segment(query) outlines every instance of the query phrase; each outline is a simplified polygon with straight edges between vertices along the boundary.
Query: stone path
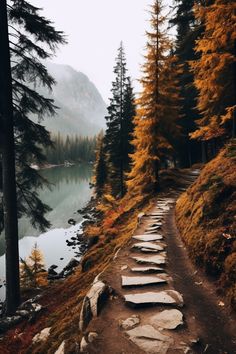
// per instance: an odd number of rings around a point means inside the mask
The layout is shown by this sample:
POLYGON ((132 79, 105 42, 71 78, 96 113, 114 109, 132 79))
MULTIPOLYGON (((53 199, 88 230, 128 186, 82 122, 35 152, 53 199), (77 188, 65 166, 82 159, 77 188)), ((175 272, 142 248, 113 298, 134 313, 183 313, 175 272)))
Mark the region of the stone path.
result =
POLYGON ((131 341, 146 353, 156 353, 165 354, 172 350, 179 353, 191 353, 190 341, 182 342, 178 344, 175 339, 176 334, 171 333, 183 325, 183 314, 178 308, 183 306, 184 300, 181 294, 173 288, 170 282, 171 278, 168 274, 164 267, 168 261, 167 253, 162 251, 168 247, 160 231, 163 224, 165 214, 173 206, 174 200, 170 198, 165 198, 158 201, 150 214, 142 216, 145 224, 145 231, 143 235, 133 235, 130 249, 130 256, 134 262, 144 264, 146 267, 131 267, 129 276, 121 275, 122 280, 121 283, 123 288, 132 286, 136 288, 130 293, 124 295, 124 300, 126 305, 131 307, 160 306, 165 306, 167 309, 161 309, 157 307, 150 312, 150 316, 146 317, 145 322, 141 324, 136 322, 133 325, 131 318, 125 319, 130 323, 130 327, 127 331, 127 324, 125 327, 125 333, 131 341), (158 272, 158 275, 146 275, 145 272, 158 272), (156 285, 155 291, 148 290, 148 286, 152 286, 156 285), (141 255, 134 256, 131 253, 134 249, 141 255), (164 266, 162 267, 153 267, 149 265, 153 265, 164 266), (140 288, 146 288, 140 292, 140 288), (169 305, 174 309, 168 309, 169 305), (150 255, 146 255, 147 251, 150 255))
POLYGON ((93 319, 88 327, 88 331, 95 332, 101 330, 105 323, 109 323, 110 334, 115 336, 112 340, 120 343, 121 349, 117 350, 112 343, 107 327, 104 331, 105 338, 101 339, 108 347, 99 350, 99 334, 95 344, 87 343, 83 336, 83 352, 93 353, 124 354, 157 353, 161 354, 172 353, 193 353, 191 347, 193 341, 198 337, 191 334, 186 329, 186 324, 182 310, 184 303, 183 296, 175 289, 171 275, 168 271, 168 246, 162 231, 165 224, 165 217, 174 204, 176 199, 168 198, 160 198, 149 213, 142 216, 141 223, 129 242, 117 255, 107 274, 102 274, 100 278, 110 285, 115 290, 115 294, 104 308, 101 315, 93 319), (117 300, 117 307, 113 307, 117 300))
MULTIPOLYGON (((92 291, 85 297, 83 310, 89 307, 89 311, 82 312, 80 329, 87 320, 89 324, 83 330, 84 335, 80 347, 81 352, 92 354, 143 354, 147 353, 166 354, 204 353, 209 354, 236 354, 231 348, 235 347, 232 341, 231 326, 226 327, 228 318, 222 312, 218 305, 218 300, 214 298, 213 291, 202 286, 202 280, 188 258, 186 250, 178 235, 174 219, 174 207, 178 191, 172 191, 169 197, 159 197, 151 210, 143 216, 135 233, 123 248, 119 250, 107 269, 99 276, 93 286, 96 295, 98 308, 102 302, 103 294, 97 292, 97 281, 101 290, 104 284, 111 288, 109 298, 99 315, 93 317, 94 310, 93 303, 90 297, 92 291), (91 336, 96 339, 91 341, 91 336), (90 317, 85 315, 90 313, 90 317)), ((189 182, 195 178, 194 174, 188 177, 189 182)))

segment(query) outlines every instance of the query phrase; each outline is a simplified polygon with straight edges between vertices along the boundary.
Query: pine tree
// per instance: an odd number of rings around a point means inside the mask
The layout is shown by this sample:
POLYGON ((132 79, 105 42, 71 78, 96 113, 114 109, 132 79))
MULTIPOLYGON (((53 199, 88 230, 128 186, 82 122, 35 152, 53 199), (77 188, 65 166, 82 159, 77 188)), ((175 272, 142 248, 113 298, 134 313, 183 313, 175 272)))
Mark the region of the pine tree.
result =
POLYGON ((123 159, 124 169, 126 173, 130 172, 131 164, 131 159, 130 155, 134 152, 134 148, 132 144, 134 128, 134 118, 136 114, 135 98, 131 81, 131 80, 128 76, 127 81, 127 82, 125 86, 124 101, 123 124, 123 159))
POLYGON ((104 137, 103 132, 101 132, 98 137, 97 141, 97 145, 96 158, 94 172, 94 184, 95 190, 97 197, 101 197, 103 195, 105 186, 107 182, 107 171, 106 158, 104 142, 104 137))
POLYGON ((12 212, 17 211, 19 217, 24 214, 30 217, 32 225, 44 230, 50 225, 44 216, 49 209, 39 198, 36 189, 42 186, 45 181, 31 166, 32 162, 39 164, 46 160, 41 147, 51 145, 50 135, 42 125, 31 121, 30 116, 35 115, 41 120, 45 114, 50 115, 55 113, 55 107, 52 100, 44 97, 34 90, 35 86, 42 85, 51 89, 54 82, 53 78, 48 74, 45 66, 41 64, 40 60, 50 58, 58 44, 65 42, 62 33, 55 30, 50 21, 39 15, 39 9, 23 0, 12 0, 6 9, 6 2, 1 0, 0 16, 5 19, 1 23, 3 30, 0 45, 2 62, 6 64, 0 67, 4 70, 8 66, 4 80, 6 87, 2 86, 0 93, 0 101, 5 99, 8 93, 8 112, 4 111, 4 105, 0 105, 2 125, 7 120, 8 126, 4 126, 4 139, 1 139, 4 206, 4 223, 6 243, 6 308, 8 313, 13 313, 19 302, 19 266, 17 220, 17 215, 12 212), (11 121, 13 109, 14 137, 13 136, 13 125, 7 133, 11 121), (14 175, 14 159, 16 163, 16 182, 14 175), (17 204, 14 184, 15 182, 17 187, 17 204), (10 30, 9 37, 6 28, 8 24, 10 30), (8 10, 8 21, 5 15, 8 10), (6 161, 6 156, 11 159, 6 161), (11 187, 8 186, 12 180, 11 187))
POLYGON ((176 123, 179 110, 178 99, 179 101, 177 80, 179 69, 175 68, 174 62, 168 54, 171 49, 171 44, 164 26, 166 22, 166 18, 162 14, 162 6, 161 1, 155 1, 151 8, 151 32, 147 32, 147 53, 145 57, 146 60, 143 66, 143 77, 141 81, 143 88, 142 92, 138 100, 139 107, 135 121, 136 125, 133 144, 135 148, 133 156, 133 167, 129 176, 130 180, 128 182, 129 190, 136 194, 144 192, 157 191, 159 188, 159 171, 161 167, 161 162, 166 160, 173 152, 171 133, 176 133, 179 129, 176 123))
POLYGON ((2 174, 3 206, 2 210, 4 223, 3 224, 5 229, 6 251, 6 309, 7 313, 10 314, 14 313, 16 308, 20 302, 19 269, 18 229, 16 202, 17 204, 15 173, 15 155, 14 132, 13 112, 12 89, 12 82, 10 62, 10 55, 8 37, 7 5, 5 0, 0 2, 0 47, 1 51, 0 62, 0 79, 1 83, 0 88, 0 109, 1 131, 1 142, 2 166, 2 174))
POLYGON ((196 107, 197 92, 193 82, 194 80, 189 63, 189 61, 196 59, 197 56, 194 50, 195 45, 195 41, 202 31, 202 27, 194 17, 194 4, 200 1, 192 0, 175 0, 175 7, 176 11, 174 17, 170 20, 170 24, 176 26, 177 34, 175 44, 175 49, 174 53, 177 58, 177 64, 181 65, 182 71, 179 82, 180 86, 181 104, 181 119, 178 121, 182 129, 182 138, 176 147, 177 148, 181 167, 188 167, 200 160, 200 148, 199 143, 190 139, 189 134, 196 129, 196 125, 195 121, 199 118, 199 113, 196 107))
POLYGON ((200 5, 196 7, 195 12, 196 20, 203 23, 205 29, 203 34, 196 42, 195 52, 200 56, 198 60, 193 61, 191 65, 194 75, 194 82, 198 92, 198 98, 197 107, 201 113, 201 117, 198 121, 198 128, 191 136, 202 141, 213 142, 213 146, 221 140, 235 135, 235 109, 236 105, 235 100, 235 42, 236 38, 235 21, 235 12, 236 6, 233 1, 217 0, 213 4, 206 6, 200 5))
POLYGON ((126 74, 127 70, 123 45, 121 42, 116 60, 116 64, 114 69, 115 79, 112 85, 112 97, 110 100, 110 105, 108 106, 107 127, 104 138, 106 157, 107 155, 107 178, 113 195, 122 197, 125 193, 125 181, 126 177, 125 174, 129 168, 129 159, 128 155, 130 150, 130 144, 132 131, 133 127, 132 122, 135 110, 134 104, 134 100, 131 83, 126 74))
POLYGON ((38 247, 36 242, 30 254, 30 256, 26 259, 21 259, 20 272, 20 278, 22 287, 26 289, 27 288, 35 288, 47 285, 47 273, 45 270, 45 266, 42 252, 41 252, 38 247))

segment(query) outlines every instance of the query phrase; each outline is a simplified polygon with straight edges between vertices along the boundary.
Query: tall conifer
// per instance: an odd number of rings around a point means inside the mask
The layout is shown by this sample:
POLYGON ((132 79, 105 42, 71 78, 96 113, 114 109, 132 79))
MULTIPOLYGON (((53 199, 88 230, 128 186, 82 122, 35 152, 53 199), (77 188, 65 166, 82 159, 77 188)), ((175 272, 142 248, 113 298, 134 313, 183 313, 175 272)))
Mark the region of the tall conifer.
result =
POLYGON ((171 44, 165 29, 166 18, 162 13, 162 6, 161 1, 156 0, 151 8, 151 31, 147 33, 146 61, 143 67, 143 78, 140 80, 143 87, 142 92, 138 101, 138 112, 135 121, 136 124, 134 142, 135 151, 133 155, 133 167, 129 177, 130 179, 128 183, 129 187, 135 191, 135 193, 158 190, 159 186, 159 171, 161 167, 161 162, 171 156, 172 146, 172 139, 171 135, 179 130, 176 123, 179 111, 177 78, 178 74, 178 70, 170 56, 171 44))
POLYGON ((134 100, 131 83, 127 75, 126 62, 123 45, 121 42, 116 60, 116 64, 114 69, 115 79, 112 84, 112 98, 110 99, 110 103, 108 107, 108 114, 106 118, 107 126, 104 139, 107 162, 108 182, 112 195, 122 197, 125 193, 125 183, 126 175, 125 175, 129 168, 129 159, 128 155, 131 149, 130 144, 133 127, 132 122, 135 113, 134 100))
POLYGON ((204 141, 218 141, 235 135, 235 110, 236 106, 235 97, 235 43, 236 39, 235 18, 236 5, 234 1, 230 0, 217 0, 209 6, 200 5, 195 7, 195 15, 198 22, 203 22, 205 30, 201 37, 197 40, 195 49, 199 56, 199 59, 192 62, 191 65, 194 75, 194 82, 198 92, 198 98, 197 107, 201 113, 201 117, 198 121, 198 129, 192 134, 192 138, 204 141))

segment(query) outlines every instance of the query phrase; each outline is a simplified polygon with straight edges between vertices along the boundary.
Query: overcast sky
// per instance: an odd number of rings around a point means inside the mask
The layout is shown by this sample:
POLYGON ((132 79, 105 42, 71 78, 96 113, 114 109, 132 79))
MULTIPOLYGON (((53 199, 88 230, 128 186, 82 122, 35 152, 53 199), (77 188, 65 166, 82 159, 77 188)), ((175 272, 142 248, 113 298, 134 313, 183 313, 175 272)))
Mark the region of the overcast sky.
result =
MULTIPOLYGON (((140 78, 140 65, 143 61, 142 53, 144 53, 145 41, 145 31, 148 27, 148 15, 147 11, 153 0, 44 0, 31 0, 30 2, 35 5, 44 9, 43 14, 54 22, 56 29, 63 30, 68 37, 68 45, 61 47, 53 61, 57 63, 70 65, 77 70, 86 74, 89 78, 97 87, 107 103, 110 95, 111 82, 113 78, 113 68, 118 47, 121 40, 123 41, 125 48, 129 72, 134 81, 135 90, 139 91, 139 84, 134 80, 140 78)), ((166 4, 172 4, 172 0, 165 0, 166 4)))

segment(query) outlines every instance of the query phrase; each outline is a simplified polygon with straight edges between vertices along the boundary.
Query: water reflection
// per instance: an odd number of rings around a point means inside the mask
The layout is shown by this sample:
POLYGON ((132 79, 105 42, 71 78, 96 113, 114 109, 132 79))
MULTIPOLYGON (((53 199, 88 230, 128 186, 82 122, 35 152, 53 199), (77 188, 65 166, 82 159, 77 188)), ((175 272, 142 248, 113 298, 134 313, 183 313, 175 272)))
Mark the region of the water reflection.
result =
MULTIPOLYGON (((51 207, 52 211, 48 213, 47 218, 52 224, 51 228, 59 228, 69 226, 67 222, 69 218, 73 217, 77 223, 81 221, 81 216, 76 211, 86 204, 86 202, 90 199, 91 191, 89 187, 92 171, 92 166, 88 164, 81 164, 65 168, 67 167, 58 167, 47 169, 41 171, 42 175, 50 182, 50 190, 46 187, 39 191, 39 195, 40 199, 51 207)), ((24 217, 19 220, 19 237, 20 239, 26 236, 40 236, 40 231, 34 229, 31 225, 27 217, 24 217)), ((0 257, 4 252, 4 237, 2 233, 0 236, 0 257)))

